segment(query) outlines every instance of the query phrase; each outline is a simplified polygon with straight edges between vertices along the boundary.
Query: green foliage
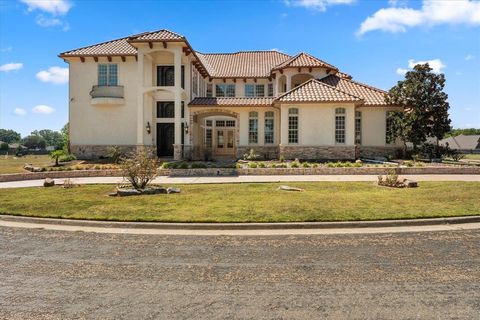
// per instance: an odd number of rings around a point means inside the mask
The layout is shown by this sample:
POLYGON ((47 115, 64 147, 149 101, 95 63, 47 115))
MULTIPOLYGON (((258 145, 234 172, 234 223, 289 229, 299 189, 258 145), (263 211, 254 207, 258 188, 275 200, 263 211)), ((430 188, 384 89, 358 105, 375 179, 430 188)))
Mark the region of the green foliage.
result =
POLYGON ((45 140, 46 146, 52 146, 56 148, 54 149, 62 149, 64 146, 64 142, 62 134, 60 132, 51 130, 49 129, 44 129, 40 130, 36 130, 31 132, 31 135, 33 135, 41 137, 45 140))
POLYGON ((285 162, 285 156, 284 155, 280 155, 279 160, 281 162, 285 162))
POLYGON ((106 151, 107 157, 114 163, 119 163, 120 159, 124 156, 124 153, 121 147, 117 146, 109 146, 106 151))
POLYGON ((266 164, 263 162, 259 162, 258 165, 259 168, 266 168, 266 164))
POLYGON ((42 137, 38 135, 30 135, 22 139, 22 144, 29 149, 45 149, 46 145, 46 140, 42 137))
POLYGON ((21 137, 20 133, 10 129, 0 129, 0 141, 5 142, 8 144, 18 142, 21 140, 21 137))
POLYGON ((309 168, 310 166, 311 165, 307 162, 304 162, 300 165, 304 168, 309 168))
POLYGON ((207 168, 207 165, 205 163, 201 162, 195 162, 193 163, 192 163, 191 167, 192 169, 197 168, 207 168))
POLYGON ((63 148, 66 152, 70 152, 70 141, 69 126, 69 122, 67 122, 62 128, 60 132, 63 138, 63 148))
POLYGON ((402 187, 404 186, 402 182, 398 179, 398 174, 394 171, 396 170, 390 170, 385 177, 381 176, 382 175, 378 176, 378 185, 392 187, 402 187))
POLYGON ((157 171, 157 165, 156 158, 154 154, 153 149, 149 148, 142 148, 130 154, 126 157, 121 158, 120 163, 120 168, 121 168, 123 177, 136 189, 141 189, 145 188, 148 183, 156 177, 157 171))
POLYGON ((168 169, 170 167, 168 162, 163 162, 160 167, 162 169, 168 169))
POLYGON ((243 157, 244 160, 248 160, 250 161, 258 159, 259 155, 255 153, 254 149, 250 149, 249 152, 244 154, 243 157))
POLYGON ((403 164, 408 167, 412 167, 414 166, 414 162, 409 160, 405 161, 404 160, 403 164))
POLYGON ((444 135, 444 139, 445 138, 452 136, 454 137, 462 134, 465 135, 480 135, 480 129, 472 128, 466 128, 464 129, 453 129, 449 132, 444 135))
POLYGON ((259 165, 255 162, 250 162, 249 165, 250 168, 257 168, 258 166, 259 165))
MULTIPOLYGON (((76 156, 72 154, 69 154, 65 153, 65 155, 60 157, 59 160, 61 162, 67 162, 71 161, 76 160, 76 156)), ((63 151, 65 152, 64 149, 63 151)))
POLYGON ((55 150, 50 153, 50 157, 54 160, 55 160, 55 166, 58 166, 59 164, 59 158, 66 155, 64 151, 62 150, 55 150))
POLYGON ((8 151, 9 149, 8 143, 4 142, 1 142, 0 145, 0 150, 3 151, 8 151))
POLYGON ((293 168, 298 168, 300 167, 300 163, 296 160, 292 162, 291 161, 290 167, 293 168))

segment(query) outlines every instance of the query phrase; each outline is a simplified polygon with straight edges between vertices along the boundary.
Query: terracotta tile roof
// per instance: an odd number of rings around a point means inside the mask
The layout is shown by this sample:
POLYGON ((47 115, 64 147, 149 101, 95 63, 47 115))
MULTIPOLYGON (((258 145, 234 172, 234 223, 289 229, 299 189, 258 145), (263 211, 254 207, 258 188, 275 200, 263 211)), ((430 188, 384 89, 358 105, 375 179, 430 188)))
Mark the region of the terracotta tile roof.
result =
POLYGON ((60 57, 77 56, 115 55, 136 55, 137 51, 133 46, 128 43, 129 36, 123 38, 117 39, 105 42, 64 52, 59 55, 60 57))
POLYGON ((387 92, 362 83, 357 82, 352 80, 341 78, 336 75, 330 75, 326 77, 318 80, 338 89, 353 95, 360 97, 365 100, 365 105, 387 105, 385 101, 385 95, 387 92))
POLYGON ((165 29, 160 30, 156 31, 142 33, 134 36, 131 36, 130 39, 131 42, 156 41, 181 41, 185 40, 185 37, 181 35, 165 29))
POLYGON ((242 52, 230 53, 222 53, 204 54, 197 52, 199 58, 208 71, 211 77, 219 78, 226 77, 230 78, 234 77, 241 78, 269 77, 272 68, 290 58, 289 55, 276 51, 240 51, 242 52))
POLYGON ((322 67, 331 69, 338 70, 336 67, 328 63, 306 53, 302 52, 281 63, 273 68, 273 70, 278 70, 291 67, 322 67))
POLYGON ((349 74, 339 71, 334 75, 337 75, 338 77, 347 79, 351 80, 353 77, 349 74))
POLYGON ((273 97, 243 98, 206 97, 197 97, 191 101, 188 105, 191 106, 268 106, 272 105, 274 99, 273 97))
POLYGON ((275 101, 282 102, 359 102, 363 100, 358 97, 335 88, 331 86, 319 81, 315 79, 311 79, 277 98, 275 101))

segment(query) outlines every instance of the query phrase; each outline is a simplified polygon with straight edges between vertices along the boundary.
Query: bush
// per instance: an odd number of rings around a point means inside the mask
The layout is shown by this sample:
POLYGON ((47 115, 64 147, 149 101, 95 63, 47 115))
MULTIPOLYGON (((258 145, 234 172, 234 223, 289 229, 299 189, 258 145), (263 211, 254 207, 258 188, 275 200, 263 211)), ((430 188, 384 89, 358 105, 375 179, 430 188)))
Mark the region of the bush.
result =
POLYGON ((335 163, 331 162, 327 162, 325 165, 327 166, 325 167, 335 167, 336 166, 335 163))
POLYGON ((299 168, 300 165, 298 161, 296 160, 294 161, 290 164, 291 169, 292 168, 299 168))
POLYGON ((414 165, 415 164, 411 161, 404 161, 403 164, 408 167, 413 167, 414 165))
POLYGON ((250 162, 249 165, 250 168, 257 168, 258 166, 259 165, 255 162, 250 162))
POLYGON ((304 168, 309 168, 310 166, 311 165, 307 162, 304 162, 300 165, 304 168))
POLYGON ((124 155, 123 150, 118 146, 111 146, 107 148, 107 156, 111 161, 115 163, 119 163, 119 162, 124 155))
POLYGON ((75 155, 71 154, 66 154, 62 156, 59 159, 60 162, 67 162, 72 161, 77 159, 75 155))
POLYGON ((259 168, 266 168, 266 164, 264 162, 260 162, 258 165, 259 168))
POLYGON ((378 185, 392 187, 403 187, 404 185, 398 178, 398 174, 396 174, 394 170, 390 170, 385 177, 385 179, 382 175, 378 176, 378 185))
POLYGON ((352 167, 352 163, 348 161, 347 161, 343 163, 343 167, 352 167))
POLYGON ((249 152, 243 155, 243 159, 246 160, 253 161, 251 160, 256 160, 259 156, 257 153, 256 155, 254 149, 250 149, 249 152))
POLYGON ((182 162, 179 164, 179 168, 182 169, 189 169, 189 167, 188 163, 184 162, 182 162))
POLYGON ((207 168, 207 165, 205 163, 199 162, 194 162, 196 163, 192 163, 191 167, 192 169, 195 168, 207 168))
POLYGON ((285 158, 284 155, 280 155, 279 160, 281 162, 285 162, 285 158))
POLYGON ((170 166, 168 162, 163 162, 160 167, 162 169, 168 169, 170 166))
POLYGON ((145 188, 148 183, 156 177, 157 171, 157 163, 152 148, 143 148, 131 153, 128 157, 122 157, 120 160, 120 169, 121 167, 123 178, 129 181, 133 188, 137 189, 141 189, 145 188))

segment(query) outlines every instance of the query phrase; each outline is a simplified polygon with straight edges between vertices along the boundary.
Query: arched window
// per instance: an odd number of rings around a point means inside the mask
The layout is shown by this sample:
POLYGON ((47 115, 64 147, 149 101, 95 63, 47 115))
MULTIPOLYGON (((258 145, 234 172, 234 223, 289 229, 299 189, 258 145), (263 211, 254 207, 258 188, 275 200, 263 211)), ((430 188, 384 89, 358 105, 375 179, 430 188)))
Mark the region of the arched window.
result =
POLYGON ((345 112, 346 114, 345 108, 336 108, 335 111, 335 142, 339 144, 344 144, 345 142, 345 112))
POLYGON ((274 142, 274 112, 270 111, 266 111, 268 112, 265 112, 265 119, 264 138, 264 143, 267 144, 273 144, 274 142))
POLYGON ((294 144, 298 143, 298 126, 299 128, 298 121, 298 108, 289 108, 288 113, 288 143, 290 144, 294 144))
POLYGON ((249 139, 248 137, 249 144, 257 144, 258 142, 258 112, 252 111, 253 112, 249 112, 249 139))

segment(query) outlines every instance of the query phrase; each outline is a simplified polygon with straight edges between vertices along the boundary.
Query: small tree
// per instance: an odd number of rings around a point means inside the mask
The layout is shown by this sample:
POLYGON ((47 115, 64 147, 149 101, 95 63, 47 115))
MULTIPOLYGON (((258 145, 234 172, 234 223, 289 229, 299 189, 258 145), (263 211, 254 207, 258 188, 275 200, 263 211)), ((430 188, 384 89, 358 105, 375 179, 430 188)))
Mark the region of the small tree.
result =
POLYGON ((54 160, 55 160, 55 166, 58 166, 59 164, 59 158, 67 154, 63 151, 65 150, 55 150, 50 153, 50 157, 54 160))
POLYGON ((124 179, 130 182, 133 187, 138 190, 140 189, 144 189, 150 181, 154 179, 157 174, 157 162, 152 149, 150 148, 141 148, 136 151, 129 154, 129 156, 125 157, 120 160, 120 166, 124 179))

